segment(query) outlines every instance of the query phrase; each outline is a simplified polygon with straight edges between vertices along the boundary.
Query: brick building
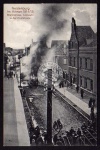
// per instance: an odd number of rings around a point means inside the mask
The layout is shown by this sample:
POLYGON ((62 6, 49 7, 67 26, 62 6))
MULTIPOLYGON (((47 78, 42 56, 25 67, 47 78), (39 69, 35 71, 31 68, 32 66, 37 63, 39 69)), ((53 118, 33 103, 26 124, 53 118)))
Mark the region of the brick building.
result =
POLYGON ((54 55, 55 59, 54 58, 55 63, 56 63, 60 66, 63 71, 63 77, 65 78, 67 77, 65 77, 67 73, 68 75, 68 46, 67 41, 61 40, 56 40, 58 41, 54 40, 53 40, 51 44, 52 45, 50 46, 55 48, 55 57, 54 55))
POLYGON ((97 95, 97 34, 95 33, 94 32, 90 26, 76 26, 76 23, 74 18, 72 18, 71 28, 72 28, 71 32, 71 36, 69 42, 68 41, 69 57, 69 75, 69 79, 73 84, 74 85, 76 84, 79 88, 80 89, 82 88, 86 94, 91 95, 96 97, 97 95))

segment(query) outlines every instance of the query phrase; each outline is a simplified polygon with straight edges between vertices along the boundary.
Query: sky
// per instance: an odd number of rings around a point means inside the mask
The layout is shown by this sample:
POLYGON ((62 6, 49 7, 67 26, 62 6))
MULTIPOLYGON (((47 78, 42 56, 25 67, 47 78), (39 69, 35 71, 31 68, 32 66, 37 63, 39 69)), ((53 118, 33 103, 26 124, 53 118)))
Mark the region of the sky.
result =
MULTIPOLYGON (((97 30, 97 4, 81 4, 66 4, 45 4, 41 3, 43 4, 4 4, 4 18, 3 16, 4 23, 3 21, 4 26, 3 33, 4 33, 4 37, 3 41, 6 45, 6 47, 10 47, 16 49, 22 49, 26 47, 24 46, 28 46, 31 44, 32 38, 35 42, 39 40, 39 38, 45 34, 46 34, 50 35, 48 37, 47 44, 50 48, 51 44, 51 41, 54 40, 64 40, 68 41, 70 39, 71 31, 71 24, 72 18, 73 16, 76 21, 76 25, 88 26, 92 26, 91 27, 96 34, 97 30), (32 16, 30 16, 30 19, 10 19, 10 17, 6 15, 8 14, 17 14, 19 13, 11 12, 12 10, 17 11, 18 9, 17 10, 18 6, 21 9, 26 9, 26 8, 30 9, 32 16), (51 13, 51 7, 54 6, 53 13, 51 13), (58 27, 58 22, 60 23, 58 27)), ((23 14, 21 13, 20 13, 21 15, 23 14)))

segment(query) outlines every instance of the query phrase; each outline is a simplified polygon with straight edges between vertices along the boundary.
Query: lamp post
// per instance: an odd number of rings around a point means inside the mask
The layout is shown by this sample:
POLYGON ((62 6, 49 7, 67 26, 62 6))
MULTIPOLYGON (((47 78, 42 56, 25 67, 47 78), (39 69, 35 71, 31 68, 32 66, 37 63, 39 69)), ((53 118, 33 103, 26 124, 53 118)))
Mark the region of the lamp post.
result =
POLYGON ((79 43, 77 39, 77 92, 79 89, 79 43))

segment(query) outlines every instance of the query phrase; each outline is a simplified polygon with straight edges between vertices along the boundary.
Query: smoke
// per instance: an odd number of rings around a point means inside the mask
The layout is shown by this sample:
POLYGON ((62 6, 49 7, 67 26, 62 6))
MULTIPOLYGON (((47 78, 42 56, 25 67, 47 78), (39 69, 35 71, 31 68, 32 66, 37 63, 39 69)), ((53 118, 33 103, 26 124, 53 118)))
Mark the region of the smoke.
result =
POLYGON ((36 55, 36 52, 38 47, 38 43, 37 42, 34 46, 30 47, 30 54, 27 56, 23 56, 25 57, 21 58, 21 72, 25 74, 26 75, 26 79, 27 77, 29 80, 32 67, 31 64, 33 59, 36 55))
POLYGON ((64 30, 64 28, 67 24, 66 16, 65 18, 64 15, 65 11, 68 6, 69 5, 59 4, 60 5, 56 4, 49 4, 51 5, 47 5, 46 8, 44 5, 44 7, 41 19, 42 19, 42 23, 45 22, 45 26, 51 34, 52 36, 52 32, 54 35, 54 31, 56 34, 56 32, 60 33, 63 28, 64 30))
POLYGON ((30 73, 28 74, 33 75, 33 73, 36 77, 37 76, 38 70, 41 65, 44 61, 53 61, 54 53, 55 49, 49 49, 47 45, 47 44, 51 38, 54 34, 58 36, 64 31, 67 26, 67 21, 64 16, 66 8, 70 5, 66 4, 68 5, 64 4, 47 4, 45 5, 44 3, 41 13, 40 18, 38 18, 38 19, 40 23, 41 29, 43 28, 43 30, 44 31, 40 32, 38 39, 38 43, 35 49, 33 44, 33 46, 30 50, 31 52, 29 56, 30 62, 30 66, 31 66, 29 70, 30 73))

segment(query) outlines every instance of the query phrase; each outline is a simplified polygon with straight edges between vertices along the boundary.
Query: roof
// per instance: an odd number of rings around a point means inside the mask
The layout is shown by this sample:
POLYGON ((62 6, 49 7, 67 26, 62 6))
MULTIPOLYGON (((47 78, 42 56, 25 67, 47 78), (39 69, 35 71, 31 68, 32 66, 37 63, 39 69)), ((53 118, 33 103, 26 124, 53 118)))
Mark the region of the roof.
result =
POLYGON ((86 45, 83 46, 87 47, 96 47, 97 45, 97 40, 95 39, 93 39, 92 42, 86 45))
POLYGON ((80 46, 87 47, 93 47, 97 45, 97 34, 95 33, 94 32, 90 26, 76 26, 76 32, 79 43, 80 46))
POLYGON ((94 32, 90 26, 76 26, 75 20, 76 19, 72 18, 72 31, 71 35, 70 42, 72 42, 72 43, 70 43, 71 46, 73 42, 75 42, 76 44, 78 40, 79 43, 79 47, 96 47, 97 45, 97 33, 94 33, 94 32))
POLYGON ((76 32, 78 40, 81 41, 79 40, 83 38, 88 39, 93 39, 95 35, 95 34, 91 27, 89 26, 76 26, 76 32))

